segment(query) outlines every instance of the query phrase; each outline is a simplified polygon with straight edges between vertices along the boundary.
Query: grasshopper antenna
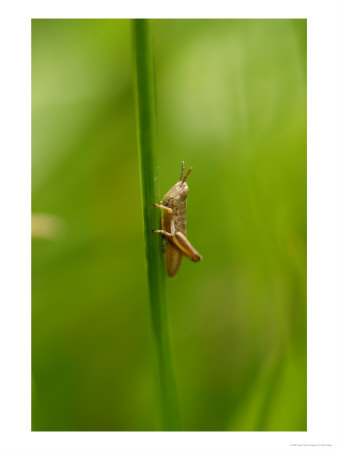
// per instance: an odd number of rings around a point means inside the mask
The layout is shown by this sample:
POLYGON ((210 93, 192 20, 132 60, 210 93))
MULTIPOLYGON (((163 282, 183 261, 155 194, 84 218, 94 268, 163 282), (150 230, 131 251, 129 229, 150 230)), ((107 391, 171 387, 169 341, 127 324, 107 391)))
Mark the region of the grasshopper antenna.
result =
POLYGON ((184 174, 184 161, 182 161, 182 165, 181 174, 179 180, 180 181, 181 181, 184 174))
POLYGON ((184 183, 191 172, 192 171, 192 167, 191 166, 182 180, 182 183, 184 183))

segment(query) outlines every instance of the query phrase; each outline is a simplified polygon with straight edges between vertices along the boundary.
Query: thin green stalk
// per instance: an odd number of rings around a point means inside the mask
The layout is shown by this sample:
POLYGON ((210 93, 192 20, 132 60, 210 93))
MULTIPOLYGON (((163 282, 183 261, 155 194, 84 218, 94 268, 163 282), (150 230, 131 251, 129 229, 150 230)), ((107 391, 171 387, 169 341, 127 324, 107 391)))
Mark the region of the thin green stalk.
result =
POLYGON ((155 121, 155 98, 153 58, 148 19, 133 19, 133 31, 135 55, 136 91, 138 140, 144 224, 144 230, 149 290, 152 323, 157 351, 159 370, 159 379, 161 395, 161 405, 164 430, 178 430, 178 411, 169 335, 168 316, 166 305, 164 264, 161 239, 159 235, 151 233, 153 229, 158 229, 160 225, 160 211, 152 205, 159 200, 158 178, 156 168, 155 121))

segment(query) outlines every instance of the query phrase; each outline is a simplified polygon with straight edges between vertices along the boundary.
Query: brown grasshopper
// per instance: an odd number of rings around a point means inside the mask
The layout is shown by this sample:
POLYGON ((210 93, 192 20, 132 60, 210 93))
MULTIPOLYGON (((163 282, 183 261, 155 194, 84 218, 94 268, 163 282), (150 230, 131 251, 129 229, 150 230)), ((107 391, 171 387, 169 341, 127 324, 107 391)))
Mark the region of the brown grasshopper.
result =
POLYGON ((182 166, 181 175, 178 181, 165 195, 162 201, 163 205, 153 204, 165 212, 161 218, 162 230, 153 230, 153 232, 162 234, 167 239, 166 252, 166 268, 169 276, 174 276, 178 270, 183 254, 195 263, 203 258, 193 247, 186 237, 186 200, 189 189, 186 180, 192 169, 191 167, 184 177, 184 160, 182 166))

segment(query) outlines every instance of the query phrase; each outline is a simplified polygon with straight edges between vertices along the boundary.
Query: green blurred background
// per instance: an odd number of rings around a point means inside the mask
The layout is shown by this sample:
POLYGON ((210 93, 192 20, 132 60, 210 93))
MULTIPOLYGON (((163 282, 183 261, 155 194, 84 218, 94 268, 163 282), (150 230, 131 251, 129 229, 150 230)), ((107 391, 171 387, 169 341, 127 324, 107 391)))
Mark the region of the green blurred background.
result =
MULTIPOLYGON (((161 196, 179 179, 181 161, 194 168, 189 180, 188 237, 205 259, 196 265, 185 259, 176 278, 166 280, 182 430, 298 430, 306 430, 306 20, 152 20, 156 75, 159 168, 161 196)), ((32 430, 159 430, 161 426, 155 381, 156 364, 147 291, 135 118, 133 57, 130 20, 32 20, 32 203, 33 221, 32 262, 32 430)))

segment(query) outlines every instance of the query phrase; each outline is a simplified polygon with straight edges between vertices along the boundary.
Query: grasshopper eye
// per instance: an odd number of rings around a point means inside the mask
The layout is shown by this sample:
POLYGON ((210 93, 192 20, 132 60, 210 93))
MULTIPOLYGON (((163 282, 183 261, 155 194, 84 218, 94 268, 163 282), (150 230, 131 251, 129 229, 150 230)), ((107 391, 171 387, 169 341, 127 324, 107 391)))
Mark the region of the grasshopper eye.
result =
POLYGON ((186 195, 188 194, 189 190, 189 189, 188 185, 185 184, 183 188, 183 195, 187 196, 186 195))

